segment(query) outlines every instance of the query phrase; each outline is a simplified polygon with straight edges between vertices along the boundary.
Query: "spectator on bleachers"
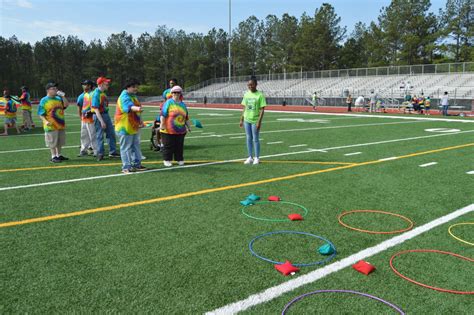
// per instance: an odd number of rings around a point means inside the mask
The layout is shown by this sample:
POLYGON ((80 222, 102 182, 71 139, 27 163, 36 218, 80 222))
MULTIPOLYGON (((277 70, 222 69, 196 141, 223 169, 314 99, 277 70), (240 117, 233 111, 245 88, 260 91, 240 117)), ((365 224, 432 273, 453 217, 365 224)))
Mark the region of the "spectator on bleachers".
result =
POLYGON ((419 114, 423 114, 423 113, 425 106, 425 98, 423 92, 418 98, 418 102, 419 114))
POLYGON ((444 116, 448 116, 448 112, 449 102, 448 92, 446 90, 441 98, 440 103, 442 107, 442 115, 444 116))
POLYGON ((369 97, 370 112, 375 112, 376 110, 377 98, 378 98, 376 93, 373 91, 371 91, 370 98, 369 97))
POLYGON ((431 115, 429 114, 431 105, 431 100, 429 96, 427 96, 425 100, 425 105, 424 103, 425 109, 425 115, 431 115))
POLYGON ((315 91, 312 96, 312 102, 313 110, 316 110, 317 100, 318 102, 318 96, 316 91, 315 91))
POLYGON ((348 108, 348 112, 349 112, 353 111, 351 109, 353 100, 351 95, 349 94, 347 98, 346 99, 346 103, 348 108))
POLYGON ((419 111, 419 107, 418 98, 415 94, 412 98, 411 102, 413 110, 415 111, 419 111))
POLYGON ((365 107, 365 99, 363 95, 362 95, 358 97, 355 102, 355 106, 358 107, 365 107))

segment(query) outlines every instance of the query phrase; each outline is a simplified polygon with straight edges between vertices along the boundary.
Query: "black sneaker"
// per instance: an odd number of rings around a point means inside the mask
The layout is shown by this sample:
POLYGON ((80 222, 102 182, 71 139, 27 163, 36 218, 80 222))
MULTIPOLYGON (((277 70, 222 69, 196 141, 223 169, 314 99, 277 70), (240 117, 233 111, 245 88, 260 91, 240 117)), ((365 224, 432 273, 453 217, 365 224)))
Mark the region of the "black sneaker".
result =
POLYGON ((98 154, 97 157, 97 161, 102 161, 104 158, 104 156, 100 154, 98 154))
POLYGON ((115 152, 108 155, 110 156, 108 157, 113 158, 120 158, 121 156, 119 153, 115 152))
POLYGON ((57 158, 61 161, 66 161, 70 159, 61 155, 57 158))
POLYGON ((57 157, 53 157, 50 161, 50 162, 55 163, 61 163, 61 160, 57 157))
POLYGON ((83 157, 88 156, 88 153, 83 151, 82 151, 76 156, 79 157, 83 157))
POLYGON ((134 170, 138 172, 142 171, 146 171, 147 169, 147 168, 141 165, 140 166, 136 166, 135 165, 134 170))

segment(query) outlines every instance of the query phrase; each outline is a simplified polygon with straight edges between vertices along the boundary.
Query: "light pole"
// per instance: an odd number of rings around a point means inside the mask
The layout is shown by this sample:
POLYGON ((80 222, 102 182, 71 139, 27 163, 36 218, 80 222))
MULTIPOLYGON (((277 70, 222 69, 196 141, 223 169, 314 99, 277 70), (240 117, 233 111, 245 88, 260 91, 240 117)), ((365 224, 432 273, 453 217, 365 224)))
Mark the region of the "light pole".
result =
POLYGON ((231 40, 232 36, 231 21, 231 0, 229 0, 229 30, 228 49, 228 78, 229 84, 231 81, 231 40))

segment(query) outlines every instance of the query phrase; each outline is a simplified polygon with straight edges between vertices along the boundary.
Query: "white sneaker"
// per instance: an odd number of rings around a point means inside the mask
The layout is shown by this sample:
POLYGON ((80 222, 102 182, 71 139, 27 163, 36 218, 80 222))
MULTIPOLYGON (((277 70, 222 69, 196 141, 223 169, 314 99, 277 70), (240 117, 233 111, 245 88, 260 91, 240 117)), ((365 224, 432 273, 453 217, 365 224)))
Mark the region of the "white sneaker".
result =
POLYGON ((172 165, 171 161, 165 161, 163 162, 165 167, 171 167, 172 165))
POLYGON ((244 164, 249 165, 247 164, 252 164, 253 162, 253 158, 252 157, 248 157, 244 162, 244 164))
POLYGON ((184 166, 185 164, 185 162, 183 161, 178 161, 178 165, 180 166, 184 166))
POLYGON ((141 158, 141 160, 146 160, 146 157, 142 155, 141 158))
POLYGON ((255 158, 253 161, 253 165, 255 165, 259 164, 259 158, 255 158))

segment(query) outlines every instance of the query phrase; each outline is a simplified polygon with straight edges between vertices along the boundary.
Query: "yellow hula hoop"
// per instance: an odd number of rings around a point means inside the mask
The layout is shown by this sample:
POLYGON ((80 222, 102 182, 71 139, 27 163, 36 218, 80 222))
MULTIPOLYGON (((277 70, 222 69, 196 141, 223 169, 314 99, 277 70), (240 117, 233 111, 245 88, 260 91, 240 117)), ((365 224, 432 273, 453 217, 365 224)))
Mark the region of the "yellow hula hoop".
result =
POLYGON ((474 222, 465 222, 463 223, 459 223, 452 225, 448 228, 448 232, 452 237, 461 242, 468 244, 472 246, 474 246, 474 243, 470 242, 469 242, 458 237, 454 235, 451 231, 452 228, 456 226, 463 225, 474 225, 474 222))

